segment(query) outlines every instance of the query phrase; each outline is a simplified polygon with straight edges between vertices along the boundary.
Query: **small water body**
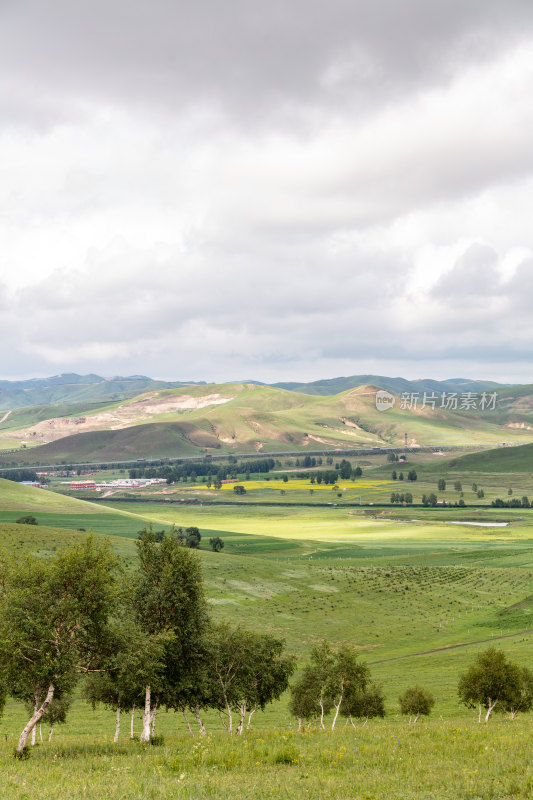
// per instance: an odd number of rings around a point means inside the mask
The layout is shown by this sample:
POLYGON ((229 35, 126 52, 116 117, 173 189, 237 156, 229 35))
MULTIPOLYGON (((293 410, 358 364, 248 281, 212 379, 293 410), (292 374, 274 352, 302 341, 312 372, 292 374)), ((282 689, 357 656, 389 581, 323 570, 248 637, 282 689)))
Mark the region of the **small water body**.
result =
POLYGON ((447 521, 451 524, 468 525, 472 526, 489 527, 506 527, 510 524, 507 522, 501 522, 495 523, 497 522, 490 523, 486 522, 464 521, 447 521))

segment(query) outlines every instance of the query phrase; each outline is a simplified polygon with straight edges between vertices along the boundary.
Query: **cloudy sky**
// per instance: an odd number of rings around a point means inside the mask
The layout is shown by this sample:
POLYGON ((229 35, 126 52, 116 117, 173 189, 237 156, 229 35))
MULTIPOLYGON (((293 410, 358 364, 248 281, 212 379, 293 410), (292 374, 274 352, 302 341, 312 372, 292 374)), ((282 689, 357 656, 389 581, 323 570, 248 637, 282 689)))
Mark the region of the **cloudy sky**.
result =
POLYGON ((109 375, 141 373, 174 380, 307 380, 367 372, 415 377, 479 377, 531 383, 533 352, 533 3, 528 0, 230 0, 2 0, 0 10, 0 378, 31 377, 71 371, 109 375))

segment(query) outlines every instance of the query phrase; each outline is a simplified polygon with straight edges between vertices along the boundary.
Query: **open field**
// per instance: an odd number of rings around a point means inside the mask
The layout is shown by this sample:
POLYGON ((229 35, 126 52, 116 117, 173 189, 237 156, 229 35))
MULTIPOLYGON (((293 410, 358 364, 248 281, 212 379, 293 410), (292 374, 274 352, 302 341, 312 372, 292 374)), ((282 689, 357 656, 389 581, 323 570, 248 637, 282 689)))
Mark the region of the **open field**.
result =
MULTIPOLYGON (((202 533, 201 557, 211 615, 282 637, 303 664, 311 646, 326 636, 335 644, 354 643, 385 691, 387 718, 354 731, 296 733, 285 697, 256 716, 252 731, 240 740, 228 740, 217 717, 207 713, 208 740, 189 738, 180 715, 160 713, 156 730, 165 736, 165 745, 144 750, 128 741, 125 729, 120 744, 112 745, 113 713, 77 700, 65 726, 57 726, 52 743, 39 746, 29 762, 15 763, 9 759, 24 716, 20 705, 10 701, 0 722, 2 778, 11 798, 41 797, 108 798, 234 797, 236 789, 243 798, 291 797, 432 798, 505 798, 531 796, 533 781, 528 754, 532 741, 531 714, 512 721, 498 716, 485 726, 474 721, 475 714, 457 702, 457 678, 481 649, 495 643, 516 661, 529 666, 533 652, 533 509, 359 508, 248 505, 168 505, 152 503, 93 504, 41 490, 28 489, 3 481, 0 490, 0 544, 19 553, 27 549, 44 556, 82 536, 81 527, 109 536, 113 547, 131 568, 134 562, 137 531, 149 524, 160 527, 198 525, 202 533), (437 701, 432 717, 411 730, 398 714, 397 697, 408 685, 419 683, 433 691, 437 701), (37 527, 14 524, 14 518, 33 510, 41 523, 37 527), (207 550, 209 535, 220 534, 226 544, 221 554, 207 550), (34 506, 42 495, 47 496, 47 508, 34 506)), ((385 492, 380 467, 368 470, 367 491, 385 492)), ((266 497, 272 481, 247 481, 248 496, 266 497)), ((284 486, 294 500, 299 485, 291 479, 284 486)), ((435 483, 428 461, 416 465, 435 483)), ((494 473, 494 481, 504 488, 508 473, 494 473)), ((231 483, 218 494, 233 499, 231 483)), ((332 492, 315 486, 315 496, 332 492)))
POLYGON ((470 720, 421 722, 411 730, 404 721, 391 720, 332 735, 328 733, 256 730, 238 740, 219 735, 196 741, 185 735, 174 713, 163 719, 166 737, 165 746, 145 749, 124 739, 115 745, 101 715, 86 708, 63 731, 58 726, 51 744, 38 745, 31 761, 18 763, 9 758, 14 740, 10 734, 0 745, 3 791, 10 800, 25 800, 33 795, 45 800, 90 798, 94 800, 167 800, 171 798, 234 800, 236 795, 246 800, 269 800, 273 798, 311 798, 315 800, 343 800, 348 796, 364 800, 487 800, 507 800, 532 797, 533 777, 530 755, 532 736, 529 720, 494 720, 490 726, 479 726, 470 720), (91 725, 94 732, 86 734, 91 725))

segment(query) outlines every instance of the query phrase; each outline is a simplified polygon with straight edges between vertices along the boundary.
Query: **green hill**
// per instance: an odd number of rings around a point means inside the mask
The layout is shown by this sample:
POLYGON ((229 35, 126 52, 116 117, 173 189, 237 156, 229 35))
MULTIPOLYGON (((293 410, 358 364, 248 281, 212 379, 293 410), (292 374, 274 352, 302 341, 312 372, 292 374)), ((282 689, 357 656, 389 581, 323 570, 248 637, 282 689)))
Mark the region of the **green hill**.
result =
MULTIPOLYGON (((492 449, 459 457, 446 462, 447 470, 462 472, 519 473, 533 473, 533 443, 513 447, 492 449)), ((442 471, 442 465, 427 466, 427 471, 442 471)))
POLYGON ((354 376, 319 380, 307 383, 289 382, 281 382, 272 385, 276 387, 313 395, 327 396, 332 395, 365 385, 372 385, 398 395, 404 392, 468 392, 480 392, 486 390, 493 390, 503 385, 492 381, 479 381, 459 378, 440 381, 428 379, 408 380, 400 377, 394 378, 372 375, 356 375, 354 376))
POLYGON ((331 396, 316 396, 255 384, 223 384, 153 390, 130 399, 89 408, 85 412, 54 417, 43 407, 16 412, 2 422, 1 433, 10 442, 16 441, 27 446, 17 453, 6 452, 1 460, 3 464, 21 463, 36 464, 198 455, 204 453, 305 451, 334 449, 402 446, 407 435, 408 447, 455 445, 491 446, 505 441, 521 443, 533 440, 533 387, 517 387, 498 390, 499 401, 495 409, 446 409, 419 405, 405 408, 398 397, 393 408, 383 411, 376 409, 376 387, 367 385, 331 396), (30 424, 17 427, 23 419, 30 424))
POLYGON ((29 407, 36 405, 60 404, 73 405, 80 403, 109 400, 117 400, 131 397, 145 390, 169 387, 187 386, 191 383, 157 381, 144 376, 136 376, 106 378, 93 374, 83 376, 73 373, 69 373, 42 379, 34 379, 18 381, 0 380, 0 410, 6 410, 29 407))
POLYGON ((0 478, 0 510, 20 510, 24 512, 84 513, 103 513, 104 508, 73 498, 69 497, 44 489, 27 486, 0 478))

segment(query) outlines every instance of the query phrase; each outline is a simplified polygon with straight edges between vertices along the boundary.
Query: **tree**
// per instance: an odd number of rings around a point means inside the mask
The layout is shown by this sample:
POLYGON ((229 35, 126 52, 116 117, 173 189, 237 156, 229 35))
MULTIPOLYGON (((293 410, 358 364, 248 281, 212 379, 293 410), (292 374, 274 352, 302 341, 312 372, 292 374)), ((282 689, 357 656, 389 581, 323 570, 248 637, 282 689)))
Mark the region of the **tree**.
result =
POLYGON ((397 480, 397 474, 396 470, 393 470, 392 475, 392 480, 397 480))
POLYGON ((350 462, 344 459, 340 463, 340 477, 342 480, 346 480, 350 478, 352 474, 352 468, 350 462))
POLYGON ((380 686, 371 682, 361 688, 347 691, 344 700, 341 710, 341 714, 348 719, 354 727, 353 718, 365 719, 367 721, 372 718, 385 716, 385 712, 383 692, 380 686))
POLYGON ((405 480, 404 479, 404 473, 402 472, 400 472, 398 476, 398 479, 401 481, 405 480))
POLYGON ((404 495, 405 503, 409 505, 411 505, 413 502, 413 495, 409 492, 404 495))
POLYGON ((211 537, 209 540, 210 545, 211 549, 215 552, 220 552, 224 547, 224 542, 221 537, 216 536, 218 537, 211 537))
POLYGON ((362 468, 358 466, 358 468, 357 466, 353 472, 353 475, 358 478, 362 476, 363 472, 362 468))
POLYGON ((399 698, 400 712, 405 715, 409 715, 409 725, 416 723, 420 715, 429 715, 434 704, 435 700, 431 692, 417 685, 408 688, 399 698))
POLYGON ((533 672, 525 667, 517 667, 518 673, 508 691, 507 696, 502 704, 503 710, 510 714, 511 719, 514 719, 519 712, 525 712, 530 711, 533 706, 533 672))
POLYGON ((302 719, 308 720, 319 715, 321 728, 324 729, 324 719, 333 706, 331 674, 335 661, 335 655, 328 641, 324 639, 320 645, 316 645, 312 648, 310 663, 305 666, 297 681, 291 688, 291 694, 290 709, 292 714, 298 718, 300 729, 302 719))
POLYGON ((157 704, 172 696, 183 677, 183 664, 189 669, 197 658, 208 621, 207 608, 203 591, 200 563, 197 556, 181 544, 175 532, 171 531, 160 543, 156 542, 152 531, 146 530, 138 543, 139 568, 135 581, 133 600, 138 625, 150 644, 143 674, 144 693, 143 729, 140 742, 149 743, 151 736, 151 722, 157 704))
POLYGON ((116 561, 107 542, 97 543, 90 535, 79 546, 66 549, 52 558, 20 557, 7 568, 0 590, 0 663, 6 671, 8 691, 14 696, 26 701, 42 686, 41 705, 33 711, 19 738, 17 752, 24 751, 28 737, 47 711, 52 701, 70 693, 74 687, 79 673, 98 668, 103 644, 108 637, 108 619, 114 599, 114 569, 116 561))
POLYGON ((20 517, 16 520, 16 524, 38 525, 38 522, 35 516, 31 515, 24 515, 20 517))
POLYGON ((246 488, 242 485, 237 484, 233 486, 233 490, 236 495, 242 495, 246 494, 246 488))
POLYGON ((477 493, 477 497, 480 499, 484 498, 485 494, 483 489, 478 489, 477 493))
POLYGON ((458 686, 458 694, 461 701, 469 708, 478 708, 478 721, 481 722, 482 708, 486 709, 485 722, 489 720, 492 712, 500 706, 503 709, 512 707, 520 693, 522 687, 520 669, 516 664, 508 661, 503 651, 492 646, 478 654, 474 662, 460 678, 458 686))
POLYGON ((334 655, 330 668, 326 690, 333 700, 335 711, 331 729, 333 731, 342 705, 347 697, 352 700, 359 695, 364 693, 369 679, 369 670, 367 666, 358 662, 355 648, 343 645, 334 655))
POLYGON ((161 641, 155 651, 149 636, 141 630, 134 616, 130 601, 131 592, 125 590, 123 600, 117 618, 112 622, 106 657, 99 672, 89 674, 84 685, 84 695, 92 704, 101 703, 115 711, 116 719, 114 741, 118 741, 120 733, 121 715, 122 711, 133 711, 143 703, 145 674, 148 662, 155 666, 151 667, 162 672, 164 649, 161 641))
POLYGON ((416 481, 418 476, 416 470, 413 469, 408 472, 408 474, 407 479, 410 481, 416 481))
POLYGON ((283 654, 284 642, 268 634, 258 634, 225 624, 221 624, 213 628, 210 638, 209 655, 211 682, 211 704, 220 711, 225 710, 227 720, 224 724, 229 733, 233 733, 233 712, 238 713, 239 719, 235 733, 242 734, 244 728, 246 713, 249 712, 248 727, 252 716, 258 708, 263 709, 269 703, 279 698, 287 688, 289 679, 295 668, 295 658, 283 654))
MULTIPOLYGON (((59 698, 55 698, 54 702, 50 705, 40 721, 48 725, 49 725, 48 741, 50 742, 52 738, 54 728, 56 724, 63 724, 66 722, 67 714, 70 708, 72 701, 72 695, 64 694, 59 698)), ((34 729, 32 733, 36 732, 34 727, 34 729)))
POLYGON ((437 485, 438 487, 438 491, 445 491, 446 489, 446 482, 444 478, 440 478, 437 485))
POLYGON ((198 549, 201 539, 201 535, 197 526, 191 526, 185 529, 186 538, 185 539, 186 546, 193 549, 198 549))
POLYGON ((461 482, 457 480, 456 482, 455 480, 454 487, 455 491, 460 492, 462 491, 462 486, 461 482))

